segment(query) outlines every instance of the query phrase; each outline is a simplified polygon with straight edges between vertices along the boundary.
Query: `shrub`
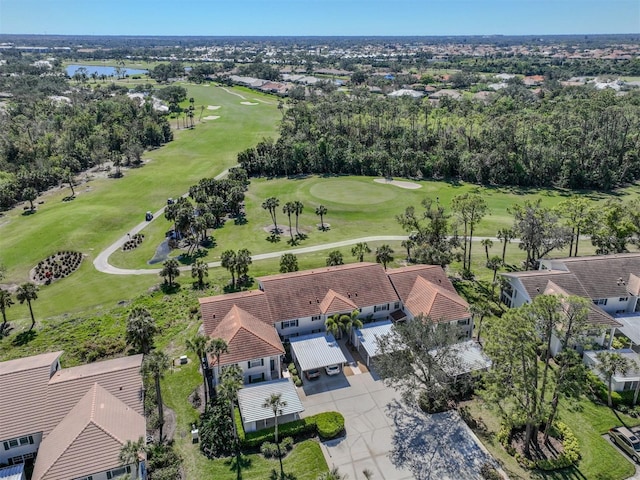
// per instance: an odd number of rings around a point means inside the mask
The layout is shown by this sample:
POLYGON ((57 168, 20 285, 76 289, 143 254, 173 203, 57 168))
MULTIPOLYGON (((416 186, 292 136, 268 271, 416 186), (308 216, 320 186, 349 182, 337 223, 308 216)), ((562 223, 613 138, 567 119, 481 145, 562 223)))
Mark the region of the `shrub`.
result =
POLYGON ((293 449, 294 441, 292 437, 285 437, 281 442, 281 450, 289 451, 293 449))
POLYGON ((498 472, 494 466, 487 462, 482 465, 480 472, 483 479, 488 480, 502 480, 502 476, 498 472))
POLYGON ((265 458, 269 458, 278 457, 278 448, 276 444, 275 443, 267 442, 263 442, 260 448, 260 450, 262 454, 265 458))
POLYGON ((325 412, 316 415, 316 421, 317 431, 320 437, 325 440, 337 437, 344 429, 344 418, 339 412, 325 412))
POLYGON ((571 464, 576 464, 581 457, 579 442, 573 433, 567 425, 561 422, 556 422, 554 426, 558 432, 564 448, 564 454, 571 463, 571 464))
POLYGON ((238 437, 238 441, 241 443, 244 442, 245 438, 245 434, 244 427, 239 409, 239 408, 235 407, 234 409, 236 429, 238 437))
POLYGON ((290 363, 288 366, 288 370, 290 373, 294 371, 295 370, 296 370, 295 364, 294 363, 290 363))
POLYGON ((292 379, 294 383, 295 386, 298 387, 302 386, 303 383, 301 379, 297 376, 293 376, 292 379))

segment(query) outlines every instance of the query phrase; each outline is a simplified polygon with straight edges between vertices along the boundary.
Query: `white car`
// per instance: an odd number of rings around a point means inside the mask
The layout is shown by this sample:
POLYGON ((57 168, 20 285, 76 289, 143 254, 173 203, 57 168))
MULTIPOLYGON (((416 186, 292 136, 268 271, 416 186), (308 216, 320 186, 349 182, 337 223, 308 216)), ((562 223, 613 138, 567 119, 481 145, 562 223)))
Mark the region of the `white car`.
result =
POLYGON ((337 375, 341 372, 341 370, 340 365, 339 365, 335 364, 337 365, 332 365, 325 367, 326 374, 330 376, 337 375))

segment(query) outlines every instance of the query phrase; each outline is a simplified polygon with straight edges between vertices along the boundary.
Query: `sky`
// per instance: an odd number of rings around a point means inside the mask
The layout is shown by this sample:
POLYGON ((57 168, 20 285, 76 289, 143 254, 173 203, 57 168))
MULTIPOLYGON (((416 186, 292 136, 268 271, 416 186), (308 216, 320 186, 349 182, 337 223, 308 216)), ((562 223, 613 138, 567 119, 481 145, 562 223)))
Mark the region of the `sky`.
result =
POLYGON ((492 35, 640 33, 640 0, 327 0, 0 0, 0 34, 135 35, 277 36, 390 35, 492 35))

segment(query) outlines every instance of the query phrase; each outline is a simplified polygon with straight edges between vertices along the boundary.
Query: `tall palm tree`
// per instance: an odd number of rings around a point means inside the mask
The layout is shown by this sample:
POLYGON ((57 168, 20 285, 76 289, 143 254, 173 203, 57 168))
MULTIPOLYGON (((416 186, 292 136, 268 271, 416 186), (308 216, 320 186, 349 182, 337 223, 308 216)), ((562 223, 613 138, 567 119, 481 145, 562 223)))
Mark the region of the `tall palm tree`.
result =
POLYGON ((9 328, 7 319, 6 314, 6 309, 10 308, 14 304, 11 293, 8 291, 0 288, 0 313, 2 314, 3 322, 0 326, 0 339, 6 334, 8 334, 9 328))
POLYGON ((217 396, 218 390, 218 386, 221 380, 221 372, 220 359, 222 354, 228 353, 228 344, 224 339, 220 338, 214 338, 210 340, 209 345, 206 352, 214 355, 216 359, 216 386, 215 390, 217 396))
POLYGON ((303 203, 299 201, 295 201, 294 204, 294 211, 296 218, 296 234, 300 236, 299 229, 299 215, 301 215, 303 211, 304 207, 303 203))
POLYGON ((173 258, 170 258, 163 263, 163 267, 160 272, 159 275, 165 278, 165 281, 168 283, 169 287, 173 287, 175 278, 180 275, 179 264, 177 260, 173 258))
POLYGON ((321 222, 321 230, 324 231, 325 229, 323 218, 326 214, 328 210, 327 209, 324 205, 319 205, 315 210, 316 215, 320 216, 321 222))
POLYGON ((495 294, 495 289, 496 283, 497 271, 502 267, 503 263, 500 256, 495 255, 488 260, 486 264, 487 268, 493 271, 492 290, 492 295, 495 294))
POLYGON ((160 381, 163 377, 164 373, 170 366, 170 359, 164 352, 156 350, 145 357, 142 367, 142 373, 145 375, 152 375, 154 380, 156 393, 156 401, 158 410, 159 426, 159 440, 161 444, 163 440, 164 414, 162 397, 160 385, 160 381))
POLYGON ((135 478, 138 478, 141 460, 146 450, 145 438, 141 437, 136 441, 128 440, 121 448, 119 455, 119 461, 122 466, 130 465, 135 463, 136 469, 135 478))
POLYGON ((401 241, 401 246, 405 248, 407 252, 407 262, 411 262, 411 249, 414 247, 415 243, 413 240, 409 239, 401 241))
POLYGON ((515 233, 513 229, 509 228, 500 229, 497 233, 497 238, 503 243, 502 258, 502 262, 505 262, 506 251, 507 245, 511 240, 515 238, 515 233))
POLYGON ((244 280, 248 275, 248 271, 249 267, 252 263, 251 253, 247 248, 243 248, 237 251, 236 258, 236 271, 238 286, 240 286, 244 280))
POLYGON ((283 409, 287 406, 287 402, 284 400, 282 400, 282 395, 279 393, 273 393, 266 399, 262 405, 263 408, 271 409, 274 415, 274 439, 276 444, 278 448, 278 455, 280 462, 281 476, 284 477, 284 473, 282 461, 282 456, 280 453, 280 445, 278 441, 278 417, 283 414, 283 409))
POLYGON ((190 350, 195 353, 202 370, 204 393, 204 398, 205 408, 208 403, 208 385, 206 379, 206 372, 205 367, 203 364, 203 359, 206 359, 206 356, 209 345, 209 340, 205 335, 197 334, 186 341, 186 347, 190 350))
POLYGON ((482 324, 484 317, 488 315, 490 312, 489 306, 483 302, 477 302, 472 304, 471 304, 469 309, 474 321, 477 325, 477 341, 480 342, 481 338, 481 334, 482 324))
POLYGON ((486 238, 482 240, 481 239, 481 244, 485 249, 486 259, 488 263, 489 261, 489 247, 490 249, 493 245, 493 241, 491 239, 487 238, 486 238))
POLYGON ((360 242, 353 246, 351 252, 353 256, 358 258, 359 262, 363 262, 364 260, 364 255, 372 252, 370 248, 366 242, 360 242))
POLYGON ((158 332, 157 323, 146 308, 136 307, 130 311, 127 321, 126 328, 126 340, 129 344, 133 345, 136 350, 144 354, 148 354, 153 344, 153 336, 158 332))
POLYGON ((271 216, 272 220, 274 224, 274 229, 273 233, 279 234, 279 230, 277 225, 276 214, 276 209, 279 205, 279 200, 275 197, 268 197, 262 204, 262 208, 268 210, 271 216))
POLYGON ((376 249, 376 262, 383 264, 385 271, 387 267, 387 264, 393 261, 393 257, 392 255, 394 252, 388 244, 384 244, 376 249))
POLYGON ((231 273, 232 277, 232 283, 231 281, 232 288, 235 288, 236 283, 235 278, 236 265, 237 261, 237 256, 235 251, 231 250, 225 250, 221 255, 221 266, 226 269, 231 273))
POLYGON ((602 351, 597 354, 596 357, 599 363, 596 367, 606 378, 608 390, 608 406, 613 407, 612 398, 612 380, 615 375, 618 374, 626 375, 632 368, 637 368, 636 364, 618 353, 614 353, 610 351, 602 351))
POLYGON ((198 258, 192 266, 192 270, 191 273, 193 278, 197 278, 197 284, 200 289, 204 288, 204 278, 208 276, 208 264, 204 261, 198 258))
POLYGON ((242 370, 236 364, 225 368, 222 373, 222 381, 220 385, 220 395, 229 402, 231 421, 232 421, 234 437, 236 444, 236 449, 238 445, 238 434, 235 419, 235 404, 238 392, 243 386, 243 377, 242 370))
POLYGON ((29 330, 31 331, 35 325, 35 321, 33 312, 32 307, 32 302, 38 298, 37 294, 38 288, 34 283, 30 282, 26 282, 19 286, 16 292, 16 297, 18 301, 22 304, 26 301, 28 305, 32 322, 29 330))
POLYGON ((296 212, 295 211, 295 207, 294 202, 286 202, 284 206, 283 207, 283 213, 287 215, 288 216, 288 220, 291 239, 291 243, 293 244, 294 243, 294 239, 293 234, 291 223, 291 214, 296 212))

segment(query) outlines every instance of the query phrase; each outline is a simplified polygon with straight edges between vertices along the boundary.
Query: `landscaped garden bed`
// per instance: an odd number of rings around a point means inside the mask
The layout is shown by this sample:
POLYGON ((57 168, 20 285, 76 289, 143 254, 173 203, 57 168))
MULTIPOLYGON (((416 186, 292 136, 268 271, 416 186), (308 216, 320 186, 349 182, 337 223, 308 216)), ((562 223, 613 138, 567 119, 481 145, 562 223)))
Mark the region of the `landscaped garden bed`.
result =
POLYGON ((55 254, 48 257, 38 263, 31 273, 32 280, 40 284, 48 284, 66 277, 70 275, 79 268, 83 257, 82 253, 71 251, 60 251, 55 254))

